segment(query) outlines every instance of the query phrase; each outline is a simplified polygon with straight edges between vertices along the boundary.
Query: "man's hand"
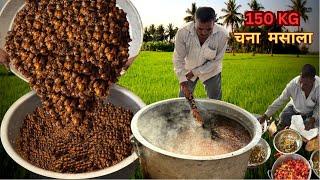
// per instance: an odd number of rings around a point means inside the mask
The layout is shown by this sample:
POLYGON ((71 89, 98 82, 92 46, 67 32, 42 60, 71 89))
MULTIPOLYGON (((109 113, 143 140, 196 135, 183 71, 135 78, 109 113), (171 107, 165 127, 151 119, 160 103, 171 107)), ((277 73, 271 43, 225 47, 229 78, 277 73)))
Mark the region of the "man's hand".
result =
POLYGON ((259 117, 258 120, 260 123, 261 124, 263 124, 268 118, 268 116, 264 114, 264 115, 259 117))
POLYGON ((2 49, 0 49, 0 64, 4 65, 9 71, 9 55, 2 49))
POLYGON ((192 71, 191 71, 187 73, 186 76, 187 79, 190 80, 194 77, 194 75, 192 71))
POLYGON ((314 128, 315 126, 315 119, 316 118, 312 117, 308 119, 310 120, 305 124, 305 130, 307 130, 307 131, 314 128))

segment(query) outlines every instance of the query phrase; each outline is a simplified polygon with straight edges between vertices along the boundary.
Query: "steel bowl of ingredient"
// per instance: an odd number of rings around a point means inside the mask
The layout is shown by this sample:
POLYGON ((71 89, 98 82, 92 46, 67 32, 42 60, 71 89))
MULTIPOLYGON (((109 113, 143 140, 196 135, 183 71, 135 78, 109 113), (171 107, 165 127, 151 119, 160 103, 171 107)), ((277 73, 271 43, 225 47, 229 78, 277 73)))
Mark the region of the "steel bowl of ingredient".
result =
POLYGON ((140 110, 134 117, 131 123, 131 127, 134 137, 135 150, 138 154, 143 172, 145 178, 160 178, 164 179, 168 178, 183 179, 188 178, 197 179, 201 178, 208 179, 239 179, 243 178, 247 169, 249 157, 252 149, 260 141, 262 132, 260 124, 252 114, 241 108, 232 104, 216 100, 198 99, 194 100, 204 121, 204 127, 199 126, 193 116, 186 98, 177 98, 162 101, 151 104, 140 110), (207 130, 206 126, 210 126, 207 130))
MULTIPOLYGON (((129 60, 135 58, 139 53, 142 44, 143 38, 143 28, 141 19, 139 14, 137 10, 130 0, 117 0, 116 2, 118 7, 124 10, 125 13, 127 13, 127 19, 129 23, 129 31, 131 40, 129 50, 129 60)), ((26 2, 19 0, 8 0, 0 13, 0 20, 1 24, 0 29, 0 48, 4 48, 7 32, 11 30, 13 26, 16 15, 24 6, 26 2)), ((27 82, 30 81, 10 63, 10 68, 13 73, 21 79, 27 82)))
POLYGON ((253 148, 249 159, 248 166, 249 167, 251 168, 256 167, 265 163, 269 158, 271 153, 271 149, 267 141, 262 138, 261 138, 258 144, 253 148))
MULTIPOLYGON (((99 170, 91 172, 81 173, 60 173, 47 170, 38 167, 32 164, 20 156, 16 149, 16 140, 20 133, 20 128, 26 115, 32 112, 37 107, 41 104, 39 97, 32 91, 23 96, 19 99, 9 108, 4 117, 2 121, 1 128, 1 141, 4 148, 11 158, 20 165, 26 169, 36 174, 35 177, 45 178, 47 177, 51 178, 66 179, 82 179, 102 177, 103 178, 112 178, 116 179, 123 178, 129 179, 128 178, 132 177, 138 164, 137 156, 134 152, 129 156, 115 165, 99 170)), ((126 89, 116 85, 110 89, 110 95, 106 101, 111 103, 114 105, 129 109, 134 113, 135 113, 141 108, 145 105, 142 100, 131 92, 126 89)))
POLYGON ((273 140, 273 144, 276 150, 281 153, 284 154, 293 154, 299 151, 302 146, 302 138, 300 134, 296 131, 291 129, 285 129, 276 134, 273 140))
POLYGON ((302 156, 298 154, 287 154, 279 157, 274 163, 271 172, 269 169, 268 174, 268 175, 270 179, 310 179, 312 174, 311 167, 308 161, 302 156))
POLYGON ((311 155, 310 160, 310 162, 311 166, 314 173, 319 179, 320 177, 320 171, 319 156, 319 150, 314 151, 311 155))

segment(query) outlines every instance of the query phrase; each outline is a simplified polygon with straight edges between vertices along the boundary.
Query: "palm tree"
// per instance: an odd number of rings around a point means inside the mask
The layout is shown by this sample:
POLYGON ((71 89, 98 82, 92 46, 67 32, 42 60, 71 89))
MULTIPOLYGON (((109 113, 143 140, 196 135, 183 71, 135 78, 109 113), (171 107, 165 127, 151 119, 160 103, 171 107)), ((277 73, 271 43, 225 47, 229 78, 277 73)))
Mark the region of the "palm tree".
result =
POLYGON ((219 25, 223 26, 223 23, 222 23, 218 21, 222 18, 217 16, 219 15, 216 13, 215 15, 216 19, 215 20, 215 24, 219 24, 219 25))
POLYGON ((155 40, 156 29, 154 24, 151 24, 149 28, 148 29, 149 34, 151 37, 152 41, 156 41, 155 40))
MULTIPOLYGON (((279 25, 276 23, 275 23, 271 26, 267 26, 263 27, 263 32, 264 32, 266 33, 262 33, 262 41, 265 41, 267 45, 266 49, 270 48, 270 51, 272 57, 274 52, 273 53, 274 47, 275 45, 273 41, 270 42, 268 39, 268 32, 282 32, 286 29, 283 26, 279 25), (271 42, 271 47, 270 45, 271 42)), ((276 46, 283 46, 280 44, 276 44, 276 46)))
MULTIPOLYGON (((226 9, 224 8, 221 10, 226 14, 221 17, 223 20, 224 18, 223 24, 227 26, 230 26, 233 34, 235 29, 238 28, 242 21, 242 14, 238 12, 241 5, 237 5, 235 0, 228 0, 228 2, 225 2, 225 4, 227 7, 226 9)), ((233 55, 235 55, 234 52, 234 48, 232 48, 233 55)))
POLYGON ((185 17, 184 20, 184 21, 189 22, 194 21, 195 15, 197 8, 196 3, 192 3, 191 8, 190 10, 189 7, 186 11, 186 13, 189 15, 185 17))
MULTIPOLYGON (((303 20, 305 23, 308 19, 308 15, 306 14, 307 12, 307 8, 305 7, 307 2, 306 0, 290 0, 292 4, 293 5, 289 5, 290 8, 295 11, 299 13, 303 20)), ((298 26, 298 32, 300 32, 300 26, 298 26)), ((299 51, 297 54, 297 57, 299 57, 299 51)))
POLYGON ((258 3, 257 0, 251 0, 250 4, 249 2, 248 5, 252 11, 259 11, 265 8, 261 5, 263 4, 258 3))
MULTIPOLYGON (((300 18, 301 16, 303 20, 305 22, 308 20, 307 9, 305 6, 306 6, 307 0, 290 0, 292 4, 293 5, 289 5, 289 6, 292 10, 296 11, 300 14, 300 18)), ((300 26, 298 26, 298 33, 300 30, 300 26)))
POLYGON ((162 24, 158 26, 155 33, 155 40, 158 41, 163 41, 165 38, 165 30, 162 24))
POLYGON ((146 42, 153 40, 152 39, 152 38, 149 31, 147 27, 144 28, 143 41, 146 42))
POLYGON ((172 23, 171 23, 167 26, 166 35, 170 43, 171 41, 174 37, 178 29, 176 27, 175 29, 172 23))
MULTIPOLYGON (((265 8, 261 5, 263 4, 258 3, 257 0, 251 0, 250 4, 249 2, 248 5, 252 11, 259 11, 265 8)), ((255 45, 254 43, 254 49, 252 55, 253 56, 255 56, 256 51, 257 47, 256 43, 255 45)), ((260 30, 259 29, 258 27, 253 27, 253 31, 255 32, 260 30)))

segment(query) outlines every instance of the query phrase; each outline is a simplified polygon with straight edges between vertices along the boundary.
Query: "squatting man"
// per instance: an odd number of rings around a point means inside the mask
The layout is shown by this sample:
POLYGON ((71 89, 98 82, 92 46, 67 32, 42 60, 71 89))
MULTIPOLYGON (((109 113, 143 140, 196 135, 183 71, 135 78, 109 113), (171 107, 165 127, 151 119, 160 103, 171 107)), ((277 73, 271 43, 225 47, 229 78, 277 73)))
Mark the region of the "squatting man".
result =
POLYGON ((280 120, 277 125, 277 129, 280 130, 291 125, 291 120, 293 115, 301 115, 304 121, 305 129, 308 130, 319 126, 319 94, 320 80, 319 76, 316 76, 316 71, 315 67, 309 64, 303 66, 300 75, 291 80, 287 85, 280 96, 269 106, 264 115, 259 118, 260 123, 263 123, 273 115, 277 110, 281 108, 284 103, 289 102, 282 111, 280 115, 280 120))

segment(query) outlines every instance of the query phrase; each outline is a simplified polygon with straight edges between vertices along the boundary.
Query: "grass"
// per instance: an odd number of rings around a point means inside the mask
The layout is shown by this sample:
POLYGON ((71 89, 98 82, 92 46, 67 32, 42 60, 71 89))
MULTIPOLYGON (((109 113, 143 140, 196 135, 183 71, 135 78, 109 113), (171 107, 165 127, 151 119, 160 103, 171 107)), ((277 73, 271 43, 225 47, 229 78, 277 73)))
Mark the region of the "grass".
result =
MULTIPOLYGON (((294 55, 273 55, 275 56, 257 54, 255 57, 250 54, 238 54, 235 56, 226 53, 223 63, 222 84, 223 100, 237 105, 253 113, 262 114, 273 100, 280 95, 282 91, 290 80, 299 74, 301 68, 304 64, 309 63, 315 65, 319 73, 319 55, 301 56, 298 58, 294 55)), ((173 71, 172 58, 172 53, 162 52, 142 52, 137 59, 124 76, 120 78, 119 84, 129 89, 139 96, 147 105, 160 100, 177 97, 179 88, 178 81, 173 71)), ((13 102, 30 90, 29 86, 23 81, 12 75, 8 75, 3 66, 0 66, 0 120, 13 102)), ((1 145, 0 148, 0 178, 24 178, 29 174, 16 164, 9 158, 1 145)), ((271 168, 274 158, 271 158, 265 165, 256 169, 247 171, 246 178, 267 178, 266 171, 271 168)), ((195 97, 202 98, 206 97, 204 89, 199 81, 195 93, 195 97)), ((265 136, 270 143, 270 137, 265 136)))
MULTIPOLYGON (((301 68, 306 62, 314 65, 318 68, 319 64, 318 60, 319 56, 302 56, 296 59, 295 55, 276 55, 272 57, 268 55, 259 55, 253 56, 250 54, 237 54, 235 57, 230 54, 226 54, 223 63, 222 84, 223 100, 237 105, 251 112, 260 114, 264 112, 269 104, 280 94, 290 80, 299 74, 301 68)), ((179 90, 179 86, 178 81, 173 71, 172 58, 172 53, 160 52, 142 52, 138 59, 133 64, 125 75, 120 79, 119 83, 136 93, 146 104, 169 98, 177 97, 179 90)), ((194 97, 205 98, 206 94, 199 80, 194 97)))

